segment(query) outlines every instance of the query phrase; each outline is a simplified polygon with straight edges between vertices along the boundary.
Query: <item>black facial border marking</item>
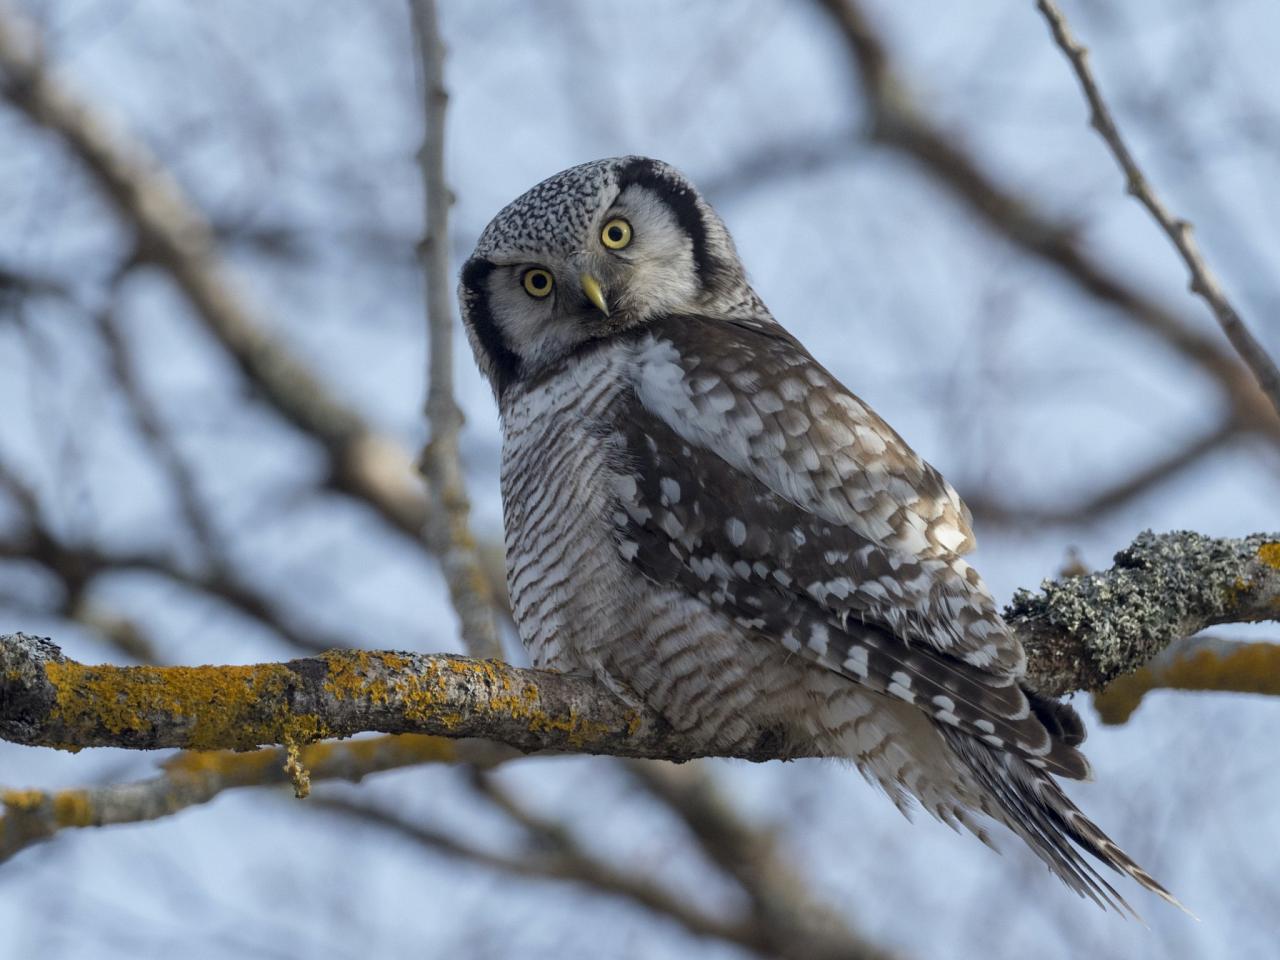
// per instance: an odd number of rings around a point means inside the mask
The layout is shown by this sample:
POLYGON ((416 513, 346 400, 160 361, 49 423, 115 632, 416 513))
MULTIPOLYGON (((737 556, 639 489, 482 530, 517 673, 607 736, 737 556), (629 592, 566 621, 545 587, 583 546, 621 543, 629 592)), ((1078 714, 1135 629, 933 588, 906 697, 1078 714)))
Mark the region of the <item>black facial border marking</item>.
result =
POLYGON ((723 267, 710 251, 706 224, 695 193, 691 187, 672 176, 668 170, 649 158, 635 158, 620 167, 617 174, 619 193, 631 186, 641 186, 651 190, 659 196, 673 212, 682 228, 691 238, 694 263, 701 285, 706 289, 713 287, 723 267))
POLYGON ((507 387, 519 377, 521 366, 520 358, 509 346, 495 320, 489 305, 486 283, 488 277, 495 268, 495 264, 481 257, 473 257, 464 266, 460 280, 470 295, 470 302, 466 317, 489 361, 488 365, 496 392, 500 398, 507 387))

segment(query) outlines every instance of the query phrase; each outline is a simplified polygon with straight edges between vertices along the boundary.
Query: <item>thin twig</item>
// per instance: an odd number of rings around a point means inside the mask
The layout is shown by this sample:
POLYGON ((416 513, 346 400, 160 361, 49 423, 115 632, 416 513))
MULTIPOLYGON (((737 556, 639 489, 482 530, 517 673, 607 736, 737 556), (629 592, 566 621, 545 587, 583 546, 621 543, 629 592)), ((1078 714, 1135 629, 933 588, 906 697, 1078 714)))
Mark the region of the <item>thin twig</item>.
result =
POLYGON ((837 24, 853 57, 870 121, 869 138, 916 160, 931 178, 972 211, 980 221, 1020 249, 1058 271, 1090 297, 1117 309, 1117 316, 1158 337, 1185 360, 1213 378, 1224 389, 1241 424, 1268 437, 1273 442, 1280 442, 1280 420, 1272 405, 1234 355, 1099 260, 1078 245, 1076 226, 1051 216, 1030 197, 1013 193, 988 174, 975 156, 945 130, 906 86, 886 45, 858 0, 817 0, 837 24))
POLYGON ((411 0, 410 7, 418 52, 425 123, 423 143, 418 154, 424 189, 425 234, 419 246, 425 287, 428 340, 428 385, 425 408, 431 434, 420 461, 432 507, 426 515, 426 536, 439 556, 467 651, 475 657, 501 657, 502 653, 492 594, 469 524, 470 507, 459 454, 458 435, 464 418, 454 399, 452 285, 450 281, 448 220, 451 198, 444 174, 445 113, 448 97, 442 77, 445 49, 440 37, 435 0, 411 0))
POLYGON ((757 932, 768 949, 780 956, 809 960, 845 958, 849 960, 882 960, 889 955, 857 934, 847 921, 848 914, 816 899, 792 866, 781 855, 775 836, 744 821, 720 791, 701 763, 678 765, 633 760, 626 767, 641 786, 670 809, 683 822, 710 861, 736 881, 750 899, 757 932))
POLYGON ((1105 515, 1126 506, 1155 488, 1201 463, 1210 455, 1241 435, 1243 428, 1233 419, 1228 419, 1169 454, 1141 467, 1115 483, 1092 492, 1077 502, 1051 506, 1017 505, 994 498, 981 491, 967 493, 965 499, 974 517, 984 525, 1023 526, 1079 525, 1098 521, 1105 515))
POLYGON ((0 2, 0 94, 32 122, 60 136, 128 228, 135 234, 141 259, 165 273, 185 295, 198 318, 271 407, 290 424, 321 445, 327 455, 331 487, 370 506, 396 530, 420 545, 425 509, 420 485, 414 481, 412 459, 398 443, 372 428, 358 412, 345 402, 276 334, 222 254, 209 222, 162 163, 117 123, 107 122, 93 105, 47 69, 35 27, 8 5, 0 2))
POLYGON ((1103 139, 1126 178, 1128 192, 1146 208, 1172 243, 1186 266, 1190 276, 1190 290, 1201 297, 1209 306, 1235 350, 1248 366, 1276 410, 1280 414, 1280 369, 1249 329, 1222 289, 1220 281, 1205 261, 1194 240, 1191 222, 1172 214, 1157 194, 1126 144, 1096 82, 1088 62, 1088 50, 1075 39, 1063 13, 1052 0, 1037 0, 1037 7, 1046 20, 1056 43, 1066 55, 1090 106, 1091 124, 1103 139))
POLYGON ((174 439, 169 433, 157 408, 146 394, 137 376, 130 346, 119 327, 113 306, 108 306, 96 315, 96 327, 108 351, 112 374, 127 402, 138 430, 168 478, 183 517, 200 547, 206 563, 219 573, 225 574, 229 567, 225 545, 201 499, 197 477, 180 452, 174 439))
MULTIPOLYGON (((192 806, 207 803, 226 790, 289 784, 285 750, 273 748, 249 753, 220 752, 180 754, 165 763, 161 774, 141 781, 97 787, 65 789, 52 792, 33 790, 0 790, 4 814, 0 818, 0 863, 32 844, 67 829, 134 823, 166 817, 192 806)), ((456 741, 424 736, 388 736, 350 741, 314 744, 301 748, 300 761, 314 780, 338 779, 357 782, 370 774, 425 763, 463 763, 486 767, 510 759, 516 752, 484 741, 456 741)))

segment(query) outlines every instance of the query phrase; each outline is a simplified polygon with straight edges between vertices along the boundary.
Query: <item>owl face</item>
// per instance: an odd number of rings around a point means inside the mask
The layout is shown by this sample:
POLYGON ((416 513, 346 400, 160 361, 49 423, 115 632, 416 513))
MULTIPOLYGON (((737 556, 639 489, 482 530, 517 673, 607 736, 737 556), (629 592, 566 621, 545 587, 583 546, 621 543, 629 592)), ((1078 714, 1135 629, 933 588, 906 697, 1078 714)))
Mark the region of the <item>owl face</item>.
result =
POLYGON ((583 345, 641 326, 660 316, 704 313, 745 282, 730 239, 721 221, 685 178, 667 164, 638 156, 596 161, 566 170, 537 185, 505 208, 488 225, 463 270, 459 294, 466 328, 478 361, 500 398, 510 383, 539 374, 583 345))

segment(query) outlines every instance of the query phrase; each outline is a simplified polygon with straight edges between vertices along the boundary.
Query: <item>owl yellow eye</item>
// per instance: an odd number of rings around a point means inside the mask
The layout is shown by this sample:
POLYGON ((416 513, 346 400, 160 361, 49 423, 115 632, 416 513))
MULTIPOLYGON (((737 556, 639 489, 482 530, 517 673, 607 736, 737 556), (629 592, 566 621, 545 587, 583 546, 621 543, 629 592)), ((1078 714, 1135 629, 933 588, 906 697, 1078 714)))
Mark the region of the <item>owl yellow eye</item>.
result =
POLYGON ((619 218, 615 218, 606 223, 601 234, 601 241, 608 249, 619 250, 629 245, 632 239, 632 228, 626 220, 619 218))
POLYGON ((552 276, 547 270, 539 268, 531 268, 523 274, 522 284, 527 293, 531 296, 539 299, 544 298, 550 294, 554 284, 552 276))

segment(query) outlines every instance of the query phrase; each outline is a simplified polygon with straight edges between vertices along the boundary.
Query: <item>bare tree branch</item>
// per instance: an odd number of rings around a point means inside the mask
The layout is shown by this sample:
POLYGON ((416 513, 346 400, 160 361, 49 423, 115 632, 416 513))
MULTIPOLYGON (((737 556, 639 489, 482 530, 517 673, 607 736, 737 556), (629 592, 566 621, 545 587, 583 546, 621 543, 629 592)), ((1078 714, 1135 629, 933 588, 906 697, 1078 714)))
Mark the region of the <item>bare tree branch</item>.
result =
POLYGON ((135 235, 141 257, 164 272, 186 296, 198 318, 272 407, 289 423, 318 442, 327 453, 333 488, 367 503, 395 528, 418 543, 426 516, 421 487, 414 480, 411 458, 396 442, 371 428, 358 413, 341 401, 270 329, 219 252, 212 228, 178 184, 142 144, 102 118, 92 106, 50 73, 42 58, 33 28, 6 5, 0 5, 0 94, 35 123, 60 136, 135 235))
POLYGON ((1162 483, 1172 479, 1198 464, 1241 434, 1241 428, 1234 420, 1227 420, 1165 456, 1158 458, 1113 484, 1095 491, 1078 502, 1054 507, 1016 505, 1001 501, 981 491, 966 493, 965 500, 975 518, 986 524, 1042 526, 1082 524, 1097 520, 1110 512, 1123 508, 1162 483))
POLYGON ((843 34, 861 79, 861 91, 871 118, 871 138, 914 159, 937 182, 968 208, 995 233, 1055 269, 1090 296, 1117 309, 1117 316, 1132 322, 1136 328, 1159 337, 1189 363, 1201 369, 1223 388, 1240 422, 1280 443, 1280 419, 1264 394, 1235 357, 1170 310, 1130 284, 1078 247, 1072 226, 1057 221, 1026 196, 1016 196, 996 183, 962 145, 951 138, 910 94, 884 42, 857 0, 819 0, 843 34))
POLYGON ((1184 262, 1190 275, 1190 289, 1207 303, 1235 350, 1251 370, 1276 411, 1280 414, 1280 370, 1261 344, 1254 336, 1224 292, 1217 277, 1205 261, 1193 239, 1191 223, 1173 215, 1159 197, 1123 139, 1089 66, 1087 49, 1074 38, 1063 13, 1052 0, 1038 0, 1037 6, 1046 20, 1055 41, 1067 57, 1089 104, 1092 125, 1103 139, 1126 178, 1128 192, 1146 208, 1169 239, 1184 262))
POLYGON ((744 822, 701 764, 675 765, 633 760, 627 769, 650 794, 664 803, 683 822, 709 859, 741 886, 752 904, 751 914, 764 948, 779 956, 806 960, 885 956, 883 950, 867 942, 849 926, 847 914, 817 900, 791 865, 786 862, 773 835, 744 822))
POLYGON ((201 499, 197 478, 186 462, 169 433, 159 412, 144 391, 138 379, 129 345, 119 328, 113 309, 107 306, 96 318, 97 328, 108 351, 112 373, 131 411, 138 430, 165 473, 177 499, 182 515, 199 545, 208 564, 221 573, 225 573, 228 565, 224 544, 201 499))
MULTIPOLYGON (((0 863, 24 848, 66 829, 141 822, 165 817, 192 806, 206 803, 228 789, 289 784, 290 777, 286 770, 286 750, 275 748, 247 753, 221 752, 185 752, 164 763, 159 776, 132 783, 46 792, 38 790, 0 790, 5 813, 0 818, 0 863)), ((459 763, 489 766, 509 758, 514 752, 489 742, 408 735, 312 744, 303 748, 301 759, 313 779, 339 779, 356 782, 371 774, 406 766, 432 762, 459 763)))
POLYGON ((424 409, 431 435, 420 459, 431 505, 426 516, 427 537, 441 563, 467 651, 475 657, 501 657, 502 651, 491 591, 469 524, 470 507, 458 447, 458 435, 464 419, 453 395, 453 286, 451 282, 448 221, 451 198, 444 174, 445 112, 448 98, 443 81, 444 44, 440 38, 435 0, 409 0, 418 52, 425 120, 423 142, 418 155, 423 182, 425 234, 419 246, 425 287, 428 342, 427 396, 424 409))
POLYGON ((592 893, 610 895, 629 901, 677 923, 691 934, 730 942, 759 952, 749 924, 720 920, 685 903, 659 885, 642 877, 626 874, 586 854, 578 847, 566 848, 555 843, 548 851, 524 856, 506 856, 475 848, 444 832, 413 822, 372 804, 329 797, 316 799, 315 805, 391 831, 437 854, 523 878, 573 883, 592 893))
MULTIPOLYGON (((247 749, 266 744, 291 744, 372 731, 493 739, 526 752, 554 750, 643 758, 686 760, 720 753, 671 729, 660 716, 617 700, 589 679, 452 656, 388 652, 334 651, 308 659, 248 666, 158 667, 87 666, 68 659, 50 642, 18 633, 0 640, 0 738, 19 743, 74 749, 85 747, 247 749)), ((1280 619, 1280 535, 1216 540, 1185 532, 1159 536, 1144 534, 1117 556, 1117 565, 1104 573, 1045 583, 1039 597, 1022 591, 1007 612, 1011 625, 1028 649, 1028 681, 1049 694, 1097 688, 1145 662, 1170 643, 1213 624, 1280 619)), ((757 741, 728 755, 755 761, 781 758, 779 730, 760 730, 757 741)))
POLYGON ((1160 689, 1249 693, 1274 695, 1280 692, 1280 643, 1250 642, 1197 637, 1170 646, 1148 664, 1131 673, 1119 677, 1093 696, 1093 702, 1104 724, 1122 724, 1128 720, 1147 693, 1160 689))

